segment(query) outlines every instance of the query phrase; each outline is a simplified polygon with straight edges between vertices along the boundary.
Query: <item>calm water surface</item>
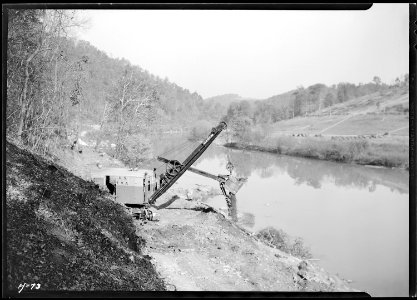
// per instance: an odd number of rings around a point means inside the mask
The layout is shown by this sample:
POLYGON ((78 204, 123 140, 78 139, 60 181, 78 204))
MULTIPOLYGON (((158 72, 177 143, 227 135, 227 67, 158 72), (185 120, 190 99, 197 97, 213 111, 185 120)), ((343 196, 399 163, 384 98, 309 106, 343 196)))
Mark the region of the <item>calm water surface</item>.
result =
MULTIPOLYGON (((408 172, 381 168, 374 168, 254 152, 234 150, 212 145, 194 165, 198 168, 214 174, 227 174, 226 165, 228 155, 234 165, 237 175, 249 178, 237 195, 237 206, 238 216, 246 228, 255 232, 269 226, 283 230, 293 237, 302 237, 306 245, 310 248, 314 258, 319 259, 318 264, 331 273, 353 281, 351 285, 355 288, 366 291, 373 296, 408 296, 409 276, 409 182, 408 172)), ((177 185, 186 185, 191 183, 218 186, 217 182, 187 171, 177 185)), ((218 208, 225 208, 226 204, 222 195, 208 200, 208 203, 218 208)), ((192 146, 181 153, 166 154, 167 158, 183 158, 193 150, 192 146)), ((168 142, 163 148, 161 143, 156 146, 160 153, 179 143, 181 139, 168 142)))

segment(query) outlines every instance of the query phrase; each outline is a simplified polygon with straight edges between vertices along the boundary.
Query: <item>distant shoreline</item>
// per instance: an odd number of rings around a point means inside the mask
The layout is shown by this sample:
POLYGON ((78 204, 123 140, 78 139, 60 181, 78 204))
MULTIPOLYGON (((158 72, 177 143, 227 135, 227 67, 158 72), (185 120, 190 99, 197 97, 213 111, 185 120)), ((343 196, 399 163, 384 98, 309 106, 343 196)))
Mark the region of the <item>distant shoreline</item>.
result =
MULTIPOLYGON (((382 167, 390 169, 395 168, 406 170, 409 170, 408 161, 408 157, 396 156, 395 155, 387 157, 383 153, 376 151, 371 151, 366 154, 362 153, 349 153, 348 149, 344 148, 350 148, 356 143, 321 141, 320 146, 317 145, 318 141, 310 143, 313 139, 306 139, 305 144, 297 145, 297 147, 291 147, 290 142, 287 141, 292 138, 288 138, 274 146, 265 144, 252 144, 241 142, 232 142, 223 144, 224 147, 228 148, 253 151, 270 153, 298 157, 337 162, 340 163, 348 163, 371 167, 382 167), (335 147, 336 145, 340 147, 335 147), (372 154, 368 153, 373 152, 372 154)), ((376 147, 371 144, 365 146, 371 148, 376 147)), ((393 147, 400 147, 401 145, 392 144, 393 147)))

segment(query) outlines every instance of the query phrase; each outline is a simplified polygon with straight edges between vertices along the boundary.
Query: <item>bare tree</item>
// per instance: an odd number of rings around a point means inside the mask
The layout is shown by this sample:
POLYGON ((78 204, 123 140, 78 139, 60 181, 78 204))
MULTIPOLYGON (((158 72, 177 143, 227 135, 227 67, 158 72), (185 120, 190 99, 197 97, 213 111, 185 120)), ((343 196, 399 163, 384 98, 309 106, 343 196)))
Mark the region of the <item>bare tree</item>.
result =
POLYGON ((68 41, 70 29, 80 26, 77 22, 75 11, 65 10, 15 9, 7 11, 9 18, 7 57, 8 68, 7 85, 7 118, 8 136, 16 138, 18 142, 29 145, 35 148, 39 146, 46 147, 52 139, 57 140, 56 136, 62 134, 66 129, 70 107, 78 104, 81 96, 80 87, 82 68, 82 63, 71 61, 64 53, 65 45, 68 41))
POLYGON ((108 97, 109 109, 109 113, 112 117, 108 120, 114 122, 117 128, 116 132, 117 136, 116 143, 116 156, 121 157, 123 152, 127 152, 126 145, 131 143, 126 142, 130 135, 140 133, 147 129, 149 124, 153 121, 155 104, 158 100, 158 96, 151 84, 141 77, 140 72, 131 66, 126 66, 125 70, 116 84, 108 97))

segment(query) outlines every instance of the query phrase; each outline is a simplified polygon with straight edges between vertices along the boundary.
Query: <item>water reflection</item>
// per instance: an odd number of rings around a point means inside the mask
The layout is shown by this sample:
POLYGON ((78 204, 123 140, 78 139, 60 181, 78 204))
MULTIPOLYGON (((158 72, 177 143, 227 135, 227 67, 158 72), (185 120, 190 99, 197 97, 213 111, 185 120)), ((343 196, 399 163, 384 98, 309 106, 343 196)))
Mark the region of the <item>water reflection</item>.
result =
POLYGON ((317 189, 321 188, 323 182, 333 182, 335 185, 343 187, 352 187, 369 190, 370 192, 374 192, 377 184, 389 187, 393 191, 397 191, 401 193, 409 193, 408 178, 408 172, 403 170, 359 166, 325 161, 307 159, 294 157, 273 155, 265 153, 259 153, 227 149, 219 149, 219 147, 213 147, 208 149, 202 158, 196 163, 205 159, 224 159, 225 152, 229 155, 233 163, 236 167, 237 176, 248 177, 254 172, 258 172, 262 178, 268 178, 276 175, 280 173, 286 173, 294 179, 296 184, 306 184, 317 189))
MULTIPOLYGON (((203 160, 208 159, 225 159, 224 155, 228 155, 233 163, 236 167, 237 176, 244 177, 248 177, 256 170, 262 178, 266 178, 274 176, 277 172, 288 173, 291 177, 295 179, 296 184, 307 184, 317 189, 321 188, 324 181, 330 181, 339 186, 367 189, 371 192, 375 191, 376 185, 380 184, 388 187, 393 191, 397 191, 401 193, 409 193, 408 178, 408 172, 401 170, 393 170, 385 168, 368 167, 324 161, 285 156, 273 155, 265 153, 235 150, 217 146, 212 144, 204 153, 195 164, 196 165, 203 160)), ((152 139, 154 156, 161 155, 169 159, 175 159, 182 161, 198 146, 199 142, 194 142, 188 141, 186 135, 172 134, 152 139)), ((148 162, 147 166, 156 166, 163 165, 155 159, 148 162)), ((163 171, 163 166, 158 169, 163 171)))
MULTIPOLYGON (((376 168, 255 152, 250 152, 228 149, 211 145, 195 163, 195 167, 213 174, 226 174, 227 155, 235 167, 236 177, 248 177, 248 181, 237 194, 230 211, 230 218, 254 231, 270 226, 283 230, 293 237, 302 237, 311 248, 314 257, 320 259, 320 265, 332 273, 339 273, 342 277, 354 280, 353 287, 369 292, 373 296, 408 296, 408 209, 409 177, 408 172, 394 169, 376 168)), ((186 172, 178 182, 179 186, 189 184, 209 186, 220 190, 216 181, 191 173, 186 172)), ((219 195, 208 200, 213 207, 227 209, 224 197, 219 195)), ((175 138, 163 150, 155 149, 156 155, 184 142, 184 138, 175 138)), ((191 153, 193 148, 189 147, 185 151, 172 154, 172 158, 185 157, 191 153)))
MULTIPOLYGON (((368 167, 254 152, 249 152, 212 147, 201 158, 197 163, 197 167, 212 173, 221 172, 225 167, 228 155, 234 165, 237 176, 248 177, 248 181, 237 194, 237 222, 242 223, 244 213, 251 213, 255 221, 251 229, 255 231, 269 226, 283 230, 293 237, 302 237, 310 248, 315 258, 320 258, 320 264, 329 272, 338 273, 343 277, 353 280, 353 287, 369 292, 372 296, 406 296, 408 291, 408 172, 392 169, 368 167)), ((222 202, 210 201, 214 207, 224 206, 224 198, 222 202)))

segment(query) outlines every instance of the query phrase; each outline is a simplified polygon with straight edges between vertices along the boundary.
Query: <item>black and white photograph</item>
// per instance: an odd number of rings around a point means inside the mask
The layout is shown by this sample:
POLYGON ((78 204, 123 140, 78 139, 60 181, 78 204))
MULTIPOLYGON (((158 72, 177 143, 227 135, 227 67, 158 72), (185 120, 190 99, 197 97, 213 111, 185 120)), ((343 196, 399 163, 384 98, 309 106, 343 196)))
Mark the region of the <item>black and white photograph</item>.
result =
POLYGON ((212 296, 268 296, 341 296, 416 297, 415 261, 415 93, 415 46, 409 45, 415 36, 415 5, 406 3, 343 4, 279 5, 162 4, 134 5, 88 4, 2 4, 3 138, 3 297, 84 296, 212 296))

